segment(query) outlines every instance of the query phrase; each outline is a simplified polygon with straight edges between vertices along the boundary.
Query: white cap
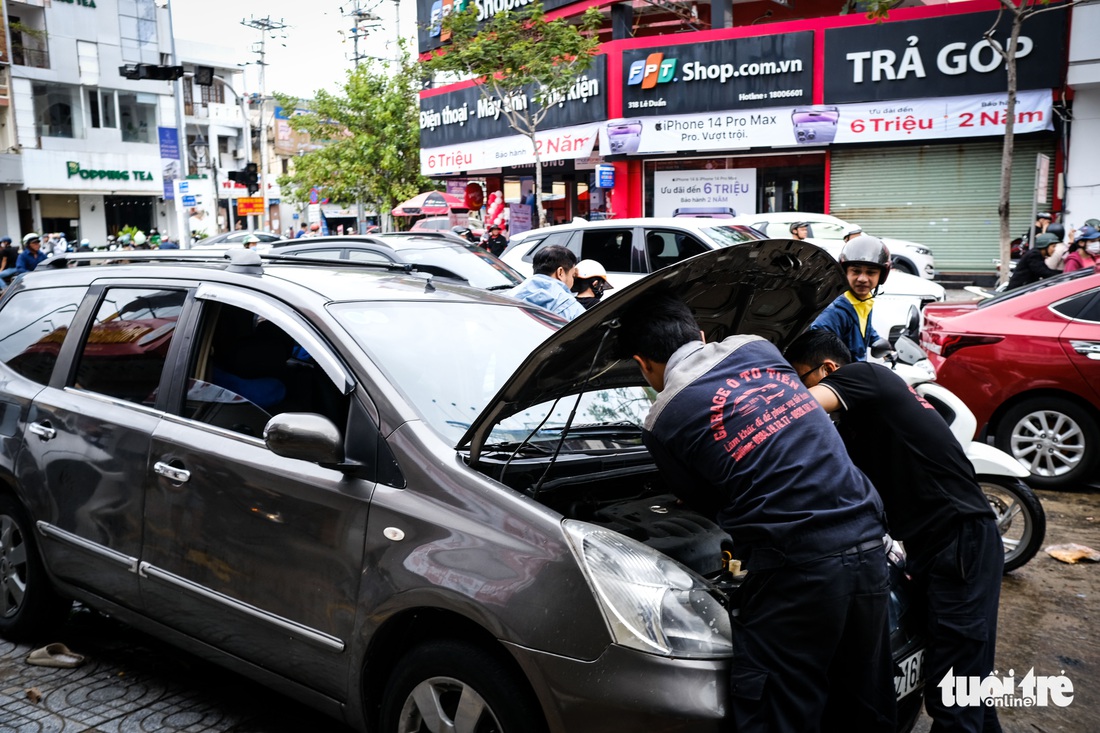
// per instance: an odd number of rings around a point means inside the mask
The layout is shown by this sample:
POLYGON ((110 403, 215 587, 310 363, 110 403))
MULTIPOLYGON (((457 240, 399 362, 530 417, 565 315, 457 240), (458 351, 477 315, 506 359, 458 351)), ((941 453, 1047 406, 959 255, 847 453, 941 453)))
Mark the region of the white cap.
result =
POLYGON ((606 284, 606 288, 611 289, 613 287, 608 280, 606 270, 598 261, 590 259, 585 259, 577 263, 577 277, 584 279, 596 277, 603 279, 606 284))
POLYGON ((863 230, 860 226, 856 225, 851 225, 846 227, 843 233, 843 237, 846 239, 849 237, 861 234, 863 230))

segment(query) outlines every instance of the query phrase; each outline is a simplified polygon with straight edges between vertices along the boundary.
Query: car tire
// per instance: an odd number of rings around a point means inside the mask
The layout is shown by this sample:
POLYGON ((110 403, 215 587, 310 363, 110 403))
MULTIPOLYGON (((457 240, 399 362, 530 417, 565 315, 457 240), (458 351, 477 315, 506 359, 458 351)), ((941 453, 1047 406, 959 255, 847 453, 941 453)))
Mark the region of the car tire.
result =
POLYGON ((0 494, 0 635, 10 640, 29 640, 38 638, 47 632, 55 634, 71 609, 72 602, 57 595, 53 589, 44 568, 27 514, 15 499, 9 495, 0 494))
POLYGON ((998 423, 995 435, 995 446, 1018 460, 1032 474, 1027 480, 1029 484, 1041 488, 1062 489, 1084 484, 1091 475, 1100 451, 1100 431, 1093 416, 1086 410, 1062 398, 1035 398, 1021 403, 1010 409, 998 423))
POLYGON ((908 260, 900 258, 894 258, 892 261, 892 270, 915 276, 919 275, 918 271, 914 264, 908 260))
POLYGON ((1045 512, 1037 496, 1016 478, 979 474, 978 481, 995 514, 995 518, 1005 549, 1004 572, 1007 573, 1024 565, 1036 555, 1045 539, 1046 521, 1045 512))
POLYGON ((519 671, 510 668, 484 649, 464 641, 443 640, 424 643, 406 654, 399 662, 387 685, 382 700, 381 733, 424 733, 451 730, 467 733, 512 733, 546 731, 542 712, 532 692, 517 679, 519 671), (461 709, 463 718, 455 722, 461 709))

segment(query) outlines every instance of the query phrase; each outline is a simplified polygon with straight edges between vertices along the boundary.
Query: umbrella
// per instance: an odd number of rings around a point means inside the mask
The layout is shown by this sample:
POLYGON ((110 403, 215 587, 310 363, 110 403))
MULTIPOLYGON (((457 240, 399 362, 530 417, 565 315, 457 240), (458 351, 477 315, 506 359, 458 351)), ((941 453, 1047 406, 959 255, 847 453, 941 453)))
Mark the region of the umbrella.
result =
POLYGON ((395 216, 448 215, 452 210, 467 211, 465 203, 463 199, 447 193, 438 191, 430 191, 418 195, 394 208, 391 213, 395 216))

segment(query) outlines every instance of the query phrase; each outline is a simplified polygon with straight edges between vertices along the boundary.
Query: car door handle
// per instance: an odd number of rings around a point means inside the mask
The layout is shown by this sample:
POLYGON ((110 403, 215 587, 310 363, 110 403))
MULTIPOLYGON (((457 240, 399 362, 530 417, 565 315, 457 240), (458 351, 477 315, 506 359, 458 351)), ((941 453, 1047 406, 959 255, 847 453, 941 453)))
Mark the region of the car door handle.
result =
POLYGON ((28 425, 28 431, 32 434, 37 436, 44 441, 52 440, 56 435, 56 430, 51 427, 48 423, 41 423, 33 422, 28 425))
POLYGON ((154 464, 154 472, 163 476, 174 482, 181 483, 187 482, 190 476, 190 472, 184 469, 174 467, 164 462, 158 462, 154 464))
POLYGON ((1071 347, 1078 353, 1085 356, 1090 359, 1096 360, 1100 360, 1100 342, 1071 340, 1071 347))

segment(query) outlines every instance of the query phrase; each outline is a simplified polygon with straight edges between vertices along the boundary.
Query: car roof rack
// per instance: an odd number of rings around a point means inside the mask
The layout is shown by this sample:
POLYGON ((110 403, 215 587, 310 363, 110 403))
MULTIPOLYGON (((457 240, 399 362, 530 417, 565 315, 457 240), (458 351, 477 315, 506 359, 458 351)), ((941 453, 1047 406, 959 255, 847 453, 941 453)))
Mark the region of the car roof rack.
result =
POLYGON ((200 250, 115 250, 107 252, 61 253, 50 257, 41 264, 48 269, 61 269, 86 264, 97 263, 101 264, 178 263, 211 265, 224 267, 227 272, 258 275, 263 274, 263 263, 326 267, 336 266, 380 270, 410 274, 422 274, 467 282, 467 278, 448 268, 428 264, 339 260, 272 253, 259 254, 253 249, 240 248, 210 252, 204 252, 200 250))

